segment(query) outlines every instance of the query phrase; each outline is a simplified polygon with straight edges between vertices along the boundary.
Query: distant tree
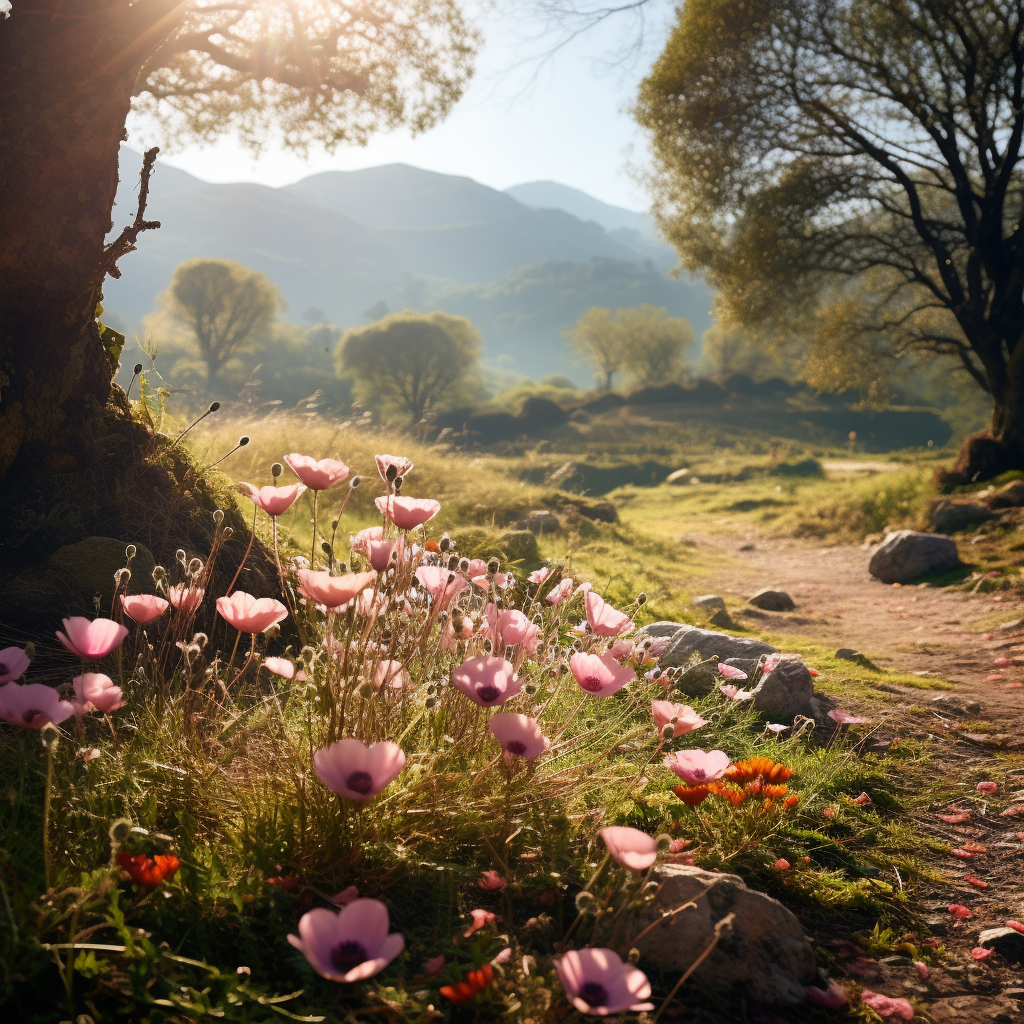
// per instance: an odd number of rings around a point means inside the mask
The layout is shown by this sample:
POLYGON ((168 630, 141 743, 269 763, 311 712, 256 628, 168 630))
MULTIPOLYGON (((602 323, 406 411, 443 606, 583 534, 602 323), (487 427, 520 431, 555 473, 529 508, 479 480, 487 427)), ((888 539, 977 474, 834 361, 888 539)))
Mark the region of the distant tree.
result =
POLYGON ((438 311, 423 313, 407 310, 391 314, 373 323, 346 331, 336 349, 337 375, 354 379, 356 396, 365 401, 375 401, 404 410, 415 425, 430 411, 463 395, 474 377, 481 350, 479 333, 469 320, 438 311))
POLYGON ((623 333, 610 310, 604 307, 592 306, 581 316, 573 327, 563 332, 570 340, 578 355, 593 365, 603 383, 603 390, 610 391, 616 374, 622 370, 626 359, 626 353, 623 333))
POLYGON ((689 271, 700 271, 717 290, 731 322, 770 337, 802 336, 824 377, 862 368, 864 359, 920 351, 949 358, 991 397, 992 415, 988 436, 968 439, 955 472, 960 483, 1024 466, 1024 109, 1024 6, 1017 0, 689 0, 677 7, 677 24, 639 95, 637 118, 651 133, 656 166, 652 181, 659 224, 689 271))
POLYGON ((741 328, 717 323, 703 332, 702 364, 714 374, 725 376, 734 373, 743 373, 755 380, 762 380, 775 376, 794 377, 798 369, 777 347, 768 347, 752 333, 741 328))
POLYGON ((279 312, 284 306, 276 287, 262 274, 234 261, 223 260, 193 259, 180 264, 175 270, 170 287, 159 299, 170 320, 184 330, 206 366, 208 387, 219 379, 225 366, 234 356, 250 350, 268 334, 279 312))
POLYGON ((663 384, 679 377, 683 367, 683 354, 695 344, 694 329, 687 319, 680 317, 668 317, 664 307, 659 308, 645 303, 637 306, 618 310, 614 318, 624 334, 625 354, 625 372, 632 382, 641 385, 663 384))

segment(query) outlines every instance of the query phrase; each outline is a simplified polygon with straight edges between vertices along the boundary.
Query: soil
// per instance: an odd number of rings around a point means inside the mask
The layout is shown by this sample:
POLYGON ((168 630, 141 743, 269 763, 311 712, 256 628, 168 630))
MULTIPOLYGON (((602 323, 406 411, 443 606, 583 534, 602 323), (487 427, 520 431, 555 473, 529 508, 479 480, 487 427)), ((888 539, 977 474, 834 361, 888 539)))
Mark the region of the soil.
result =
POLYGON ((921 980, 911 962, 879 963, 851 948, 840 947, 846 975, 838 978, 888 995, 909 997, 925 1014, 914 1019, 973 1022, 1024 1020, 1024 934, 1008 956, 997 954, 980 961, 971 956, 982 930, 1024 918, 1024 766, 1008 753, 1024 749, 1024 606, 1018 593, 970 593, 959 587, 883 585, 868 574, 869 547, 819 546, 763 536, 749 539, 706 535, 696 539, 702 548, 728 557, 715 574, 715 593, 744 599, 766 585, 787 591, 797 605, 792 613, 729 610, 744 627, 770 635, 797 635, 830 646, 851 648, 865 654, 877 667, 948 681, 953 689, 933 690, 890 685, 880 671, 878 688, 892 695, 892 713, 878 730, 934 744, 933 770, 964 793, 956 802, 926 806, 915 812, 919 825, 935 840, 959 849, 961 857, 936 853, 929 867, 940 881, 919 883, 914 891, 916 909, 931 932, 933 944, 944 943, 948 955, 921 980), (977 781, 998 778, 1000 791, 990 797, 975 791, 977 781), (972 916, 956 922, 948 909, 953 903, 968 907, 972 916), (967 817, 949 824, 939 816, 967 817), (908 709, 927 707, 927 718, 908 709))

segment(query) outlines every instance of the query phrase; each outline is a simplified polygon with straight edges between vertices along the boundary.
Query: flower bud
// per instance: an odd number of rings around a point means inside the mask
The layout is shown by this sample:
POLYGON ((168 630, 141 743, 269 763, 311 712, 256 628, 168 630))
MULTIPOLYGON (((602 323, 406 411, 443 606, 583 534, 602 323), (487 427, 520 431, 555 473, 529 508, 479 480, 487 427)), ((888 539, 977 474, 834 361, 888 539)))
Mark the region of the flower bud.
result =
POLYGON ((126 548, 125 554, 128 561, 132 560, 136 556, 137 550, 136 545, 132 544, 128 544, 126 548))
POLYGON ((582 914, 590 912, 594 907, 596 902, 592 894, 586 890, 582 890, 576 895, 575 904, 578 913, 582 914))
POLYGON ((162 565, 156 565, 152 572, 152 576, 155 583, 158 583, 165 579, 167 575, 166 570, 162 565))
POLYGON ((242 436, 238 442, 238 446, 241 447, 245 446, 249 443, 250 439, 248 436, 242 436))
POLYGON ((640 952, 638 948, 634 947, 629 950, 627 957, 627 961, 631 964, 635 966, 638 962, 640 958, 640 952))
POLYGON ((198 558, 192 558, 188 565, 188 574, 194 577, 199 575, 203 567, 203 562, 198 558))
POLYGON ((272 464, 271 470, 272 476, 275 480, 281 476, 283 472, 283 467, 281 463, 276 462, 272 464))
POLYGON ((226 540, 230 539, 233 535, 234 531, 232 527, 228 526, 229 527, 224 528, 223 535, 224 539, 226 540))
POLYGON ((125 567, 117 571, 114 575, 115 584, 118 588, 123 584, 127 584, 131 578, 131 571, 125 567))
POLYGON ((331 547, 330 543, 325 540, 321 542, 321 549, 326 556, 333 557, 333 550, 331 547))
POLYGON ((671 837, 664 833, 660 833, 656 838, 657 849, 659 853, 664 853, 668 852, 671 844, 671 837))
POLYGON ((360 485, 362 481, 362 476, 355 476, 350 479, 349 484, 350 489, 354 489, 360 485))
POLYGON ((56 750, 59 740, 59 731, 55 725, 51 722, 47 722, 40 730, 40 737, 43 747, 52 753, 56 750))
POLYGON ((500 565, 498 558, 491 558, 487 564, 487 571, 492 576, 498 572, 500 565))
POLYGON ((451 537, 446 533, 443 534, 438 543, 440 549, 442 553, 447 553, 451 545, 451 537))
POLYGON ((143 369, 143 363, 136 363, 133 369, 133 374, 137 375, 141 373, 143 369))
POLYGON ((208 412, 213 413, 217 412, 221 406, 220 402, 214 400, 209 407, 208 412))
POLYGON ((393 486, 394 492, 397 494, 401 490, 403 482, 403 477, 399 477, 394 481, 393 486))
POLYGON ((223 521, 224 517, 224 513, 222 509, 217 509, 212 513, 213 520, 216 526, 220 526, 223 521))
POLYGON ((263 635, 268 639, 275 639, 280 633, 280 625, 274 622, 263 631, 263 635))
POLYGON ((670 741, 674 736, 674 723, 670 722, 662 727, 661 732, 661 739, 664 741, 670 741))
POLYGON ((113 844, 119 845, 127 839, 132 829, 132 823, 130 819, 126 818, 119 818, 112 822, 109 828, 109 833, 110 839, 113 844))
POLYGON ((637 606, 643 606, 647 601, 647 597, 646 593, 642 592, 637 595, 636 602, 637 606))
POLYGON ((186 561, 186 552, 182 549, 178 549, 175 555, 176 561, 184 566, 186 561))

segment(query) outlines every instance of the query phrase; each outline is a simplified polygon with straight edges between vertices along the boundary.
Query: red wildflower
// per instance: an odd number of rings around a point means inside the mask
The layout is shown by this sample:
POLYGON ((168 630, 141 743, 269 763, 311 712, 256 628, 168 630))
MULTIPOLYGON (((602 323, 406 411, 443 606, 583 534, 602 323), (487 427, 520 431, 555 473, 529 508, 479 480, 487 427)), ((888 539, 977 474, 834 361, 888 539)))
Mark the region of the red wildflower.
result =
POLYGON ((775 783, 783 782, 792 776, 792 770, 783 764, 774 762, 770 757, 757 756, 731 765, 726 771, 726 776, 736 783, 742 785, 755 779, 775 783))
POLYGON ((768 798, 776 799, 784 797, 788 792, 788 786, 783 784, 767 784, 762 787, 762 795, 768 798))
POLYGON ((976 888, 984 889, 988 887, 988 883, 977 877, 971 874, 969 874, 964 876, 964 880, 976 888))
POLYGON ((705 800, 712 790, 710 784, 699 784, 701 785, 689 786, 678 785, 673 787, 673 791, 677 797, 689 806, 693 807, 698 805, 705 800))
POLYGON ((783 803, 783 807, 785 810, 789 810, 797 805, 799 801, 799 795, 793 795, 786 798, 783 803))
POLYGON ((743 802, 748 796, 748 791, 737 786, 720 783, 711 783, 708 788, 716 795, 731 802, 737 806, 743 802))
POLYGON ((122 851, 117 855, 116 860, 119 866, 128 873, 134 883, 141 888, 153 889, 166 879, 172 878, 180 866, 178 858, 172 855, 158 855, 151 859, 144 855, 132 855, 122 851))
POLYGON ((966 919, 973 916, 971 911, 963 905, 954 904, 949 906, 948 911, 956 920, 966 919))
POLYGON ((266 884, 288 890, 295 889, 299 883, 299 878, 296 876, 275 876, 266 878, 266 884))
POLYGON ((968 820, 971 816, 971 811, 964 811, 960 812, 947 814, 939 814, 938 818, 946 823, 951 825, 960 824, 968 820))
POLYGON ((468 972, 464 981, 459 982, 453 986, 442 986, 439 991, 442 996, 458 1006, 472 1000, 490 984, 493 979, 493 970, 490 964, 486 964, 481 968, 468 972))

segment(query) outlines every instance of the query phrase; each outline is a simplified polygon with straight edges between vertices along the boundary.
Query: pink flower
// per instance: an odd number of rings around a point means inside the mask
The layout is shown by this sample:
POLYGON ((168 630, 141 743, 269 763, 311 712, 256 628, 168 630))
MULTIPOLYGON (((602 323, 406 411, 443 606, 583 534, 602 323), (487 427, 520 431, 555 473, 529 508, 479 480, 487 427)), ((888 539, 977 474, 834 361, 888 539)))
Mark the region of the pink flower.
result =
POLYGON ((982 781, 977 784, 976 791, 987 795, 994 795, 998 790, 998 786, 995 782, 989 781, 982 781))
POLYGON ((547 566, 534 571, 528 575, 528 581, 533 584, 540 586, 544 584, 551 575, 551 569, 547 566))
POLYGON ((616 692, 635 678, 635 673, 632 669, 623 667, 613 658, 608 655, 601 656, 593 654, 577 653, 570 658, 570 670, 578 684, 584 691, 595 696, 606 697, 616 692))
POLYGON ((973 916, 969 908, 965 906, 957 904, 953 904, 948 907, 948 911, 955 920, 960 920, 967 919, 973 916))
POLYGON ((706 720, 702 719, 691 706, 660 700, 653 700, 651 704, 653 718, 659 737, 663 737, 666 726, 672 725, 672 738, 679 737, 706 724, 706 720))
POLYGON ((754 694, 752 690, 746 690, 730 684, 723 684, 719 686, 720 692, 729 699, 739 701, 748 700, 752 698, 754 694))
POLYGON ((483 873, 477 884, 480 889, 484 891, 496 891, 505 888, 508 882, 496 871, 491 869, 483 872, 483 873))
POLYGON ((385 455, 375 455, 375 461, 381 480, 390 486, 397 478, 406 476, 414 467, 414 463, 407 458, 383 454, 385 455))
POLYGON ((21 677, 30 664, 30 660, 23 649, 14 646, 0 650, 0 684, 5 684, 21 677))
POLYGON ((536 720, 523 714, 507 713, 496 713, 490 719, 489 730, 502 747, 506 754, 527 758, 532 758, 544 752, 550 745, 549 740, 544 737, 536 720))
POLYGON ((497 915, 495 913, 482 909, 478 908, 471 911, 471 915, 472 921, 467 930, 463 933, 463 937, 469 937, 476 932, 495 920, 497 915))
POLYGON ((305 913, 299 921, 299 935, 288 935, 288 941, 304 955, 312 967, 325 978, 341 982, 361 981, 376 975, 402 952, 405 944, 401 933, 389 933, 389 914, 384 904, 375 899, 356 899, 337 914, 325 908, 318 908, 305 913))
POLYGON ((254 634, 262 631, 286 618, 288 614, 288 608, 276 599, 264 598, 258 599, 242 591, 237 591, 230 597, 217 598, 216 605, 217 611, 228 623, 241 632, 254 634))
POLYGON ((360 802, 368 801, 377 795, 399 775, 405 764, 405 754, 398 745, 390 741, 382 741, 368 747, 360 740, 353 738, 345 738, 315 752, 313 760, 316 773, 327 787, 345 798, 360 802))
POLYGON ((856 797, 852 798, 852 802, 859 805, 867 805, 872 803, 870 796, 865 792, 863 792, 856 797))
POLYGON ((925 963, 916 960, 913 965, 919 976, 923 980, 927 980, 929 976, 929 969, 925 963))
POLYGON ((488 634, 496 645, 512 646, 526 642, 531 635, 536 636, 540 633, 523 612, 517 609, 503 609, 499 611, 492 602, 485 608, 485 616, 488 634))
POLYGON ((695 785, 716 780, 723 776, 730 763, 729 755, 718 749, 707 752, 699 749, 689 749, 676 752, 664 758, 663 765, 689 784, 695 785))
POLYGON ((422 525, 434 517, 440 510, 440 503, 433 499, 418 499, 405 496, 388 495, 375 498, 375 504, 383 515, 402 530, 411 530, 422 525))
POLYGON ((781 871, 788 870, 791 866, 790 862, 783 858, 779 858, 775 863, 775 868, 781 871))
POLYGON ((258 489, 249 483, 241 482, 236 486, 241 490, 246 493, 255 504, 273 517, 279 516, 289 509, 296 499, 307 489, 305 484, 293 484, 279 487, 273 486, 265 486, 258 489))
POLYGON ((161 616, 168 609, 168 601, 154 595, 121 595, 120 599, 125 613, 138 624, 145 625, 161 616))
POLYGON ((405 546, 404 537, 399 537, 394 540, 379 540, 369 541, 367 545, 367 557, 373 569, 381 574, 393 565, 398 569, 404 561, 405 546))
POLYGON ((740 680, 746 680, 748 677, 747 673, 733 666, 723 663, 719 663, 718 668, 719 674, 724 678, 740 680))
POLYGON ((349 474, 349 467, 339 460, 331 459, 315 460, 311 457, 293 453, 285 456, 283 460, 307 488, 316 491, 325 490, 345 480, 349 474))
POLYGON ((588 591, 585 598, 586 615, 591 631, 596 635, 608 637, 615 637, 630 631, 634 628, 634 623, 623 613, 617 610, 592 591, 588 591))
POLYGON ((770 723, 766 725, 766 730, 776 734, 779 734, 787 730, 789 727, 783 724, 770 723))
POLYGON ((462 576, 450 571, 446 568, 435 566, 422 566, 417 568, 415 574, 417 579, 430 595, 433 601, 440 610, 445 610, 459 594, 470 586, 462 576))
POLYGON ((74 711, 71 702, 60 700, 56 691, 51 687, 40 683, 24 684, 10 682, 0 687, 0 717, 12 724, 32 729, 40 729, 48 723, 59 724, 69 717, 74 711))
POLYGON ((446 964, 445 956, 442 954, 423 962, 423 972, 432 977, 437 976, 446 964))
MULTIPOLYGON (((105 714, 122 707, 124 703, 122 690, 106 675, 99 673, 86 673, 74 678, 73 682, 78 704, 84 712, 95 710, 105 714)), ((76 708, 76 714, 82 713, 76 708)))
POLYGON ((915 1012, 912 1006, 904 997, 891 997, 864 989, 861 993, 862 1002, 877 1012, 882 1018, 897 1017, 905 1021, 912 1020, 915 1012))
POLYGON ((603 1016, 628 1011, 638 1012, 653 1009, 653 1003, 643 1001, 651 995, 651 987, 645 973, 627 963, 623 963, 618 954, 609 949, 589 948, 571 950, 553 961, 567 998, 580 1013, 603 1016))
POLYGON ((805 998, 813 1004, 832 1010, 839 1009, 849 1001, 844 989, 834 980, 830 980, 828 986, 825 990, 812 986, 804 987, 805 998))
POLYGON ((386 684, 395 689, 409 688, 411 684, 411 676, 401 661, 387 659, 376 663, 373 674, 373 685, 377 689, 386 684))
POLYGON ((973 948, 971 951, 971 957, 976 961, 981 961, 989 958, 996 953, 994 949, 979 946, 973 948))
POLYGON ((56 636, 67 649, 83 660, 100 660, 120 647, 128 632, 127 628, 109 619, 99 618, 91 621, 83 617, 76 617, 62 619, 66 634, 57 630, 56 636))
POLYGON ((79 751, 80 756, 82 756, 84 763, 88 763, 102 756, 102 751, 98 748, 87 748, 79 751))
POLYGON ((345 907, 359 898, 359 893, 358 889, 355 885, 351 885, 335 895, 331 900, 334 905, 340 907, 345 907))
POLYGON ((181 585, 174 585, 169 588, 169 597, 171 605, 183 614, 187 615, 196 609, 202 601, 205 595, 205 588, 185 587, 181 585))
POLYGON ((332 576, 328 570, 300 569, 298 573, 300 584, 300 592, 309 599, 330 609, 337 609, 347 604, 359 595, 364 589, 373 584, 377 574, 373 571, 332 576))
POLYGON ((648 868, 657 860, 657 842, 654 838, 639 830, 620 826, 610 826, 600 830, 600 835, 613 859, 620 865, 638 873, 648 868))
POLYGON ((828 716, 834 721, 839 724, 854 725, 868 724, 871 720, 870 718, 851 715, 846 712, 839 709, 828 711, 828 716))
POLYGON ((572 578, 564 578, 546 595, 545 600, 555 606, 560 605, 565 598, 570 594, 573 589, 574 584, 572 578))
POLYGON ((289 679, 295 677, 295 666, 291 661, 285 658, 277 657, 269 657, 264 660, 264 665, 268 671, 278 676, 289 679))
POLYGON ((503 658, 477 656, 466 660, 452 672, 452 680, 459 689, 476 703, 482 706, 495 706, 503 703, 520 692, 522 686, 511 663, 503 658))
POLYGON ((505 947, 492 959, 491 964, 500 964, 508 962, 511 958, 511 947, 505 947))

